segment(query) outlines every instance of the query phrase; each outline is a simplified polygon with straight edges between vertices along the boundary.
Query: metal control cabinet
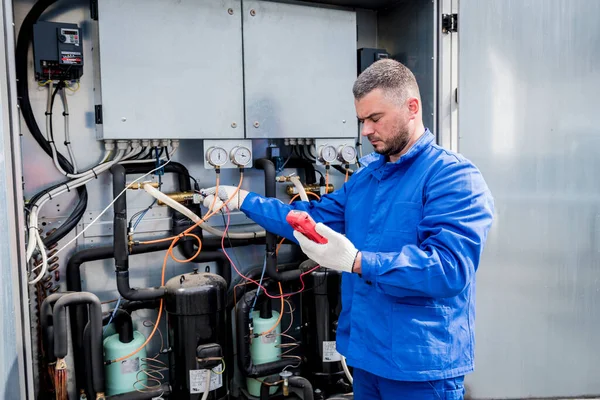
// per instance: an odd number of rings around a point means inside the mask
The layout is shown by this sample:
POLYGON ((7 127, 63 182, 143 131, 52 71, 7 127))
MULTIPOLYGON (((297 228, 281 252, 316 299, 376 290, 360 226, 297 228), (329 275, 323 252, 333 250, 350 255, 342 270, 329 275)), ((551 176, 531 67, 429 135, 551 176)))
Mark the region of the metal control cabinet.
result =
POLYGON ((99 45, 94 55, 99 58, 100 68, 96 85, 96 104, 102 107, 96 109, 97 134, 100 139, 174 138, 179 139, 206 138, 244 138, 243 115, 242 42, 239 0, 164 0, 158 1, 136 0, 103 0, 98 2, 98 33, 99 45))

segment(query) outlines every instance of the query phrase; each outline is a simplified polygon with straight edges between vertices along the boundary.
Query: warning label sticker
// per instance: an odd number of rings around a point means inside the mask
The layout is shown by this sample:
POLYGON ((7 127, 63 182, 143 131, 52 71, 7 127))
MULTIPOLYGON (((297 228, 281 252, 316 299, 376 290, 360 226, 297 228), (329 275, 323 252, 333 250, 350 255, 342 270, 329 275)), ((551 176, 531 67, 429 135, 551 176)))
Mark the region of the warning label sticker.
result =
POLYGON ((128 359, 121 361, 121 373, 124 374, 138 372, 140 368, 140 361, 139 357, 137 357, 132 359, 128 359))
MULTIPOLYGON (((204 393, 206 391, 207 375, 210 370, 202 369, 200 370, 190 370, 190 394, 204 393)), ((222 365, 220 365, 213 369, 211 375, 210 387, 209 391, 215 390, 223 386, 223 382, 222 375, 218 374, 222 372, 222 365)))
POLYGON ((323 362, 338 362, 342 360, 342 358, 341 354, 337 352, 336 347, 336 342, 334 341, 324 341, 323 344, 323 362))
POLYGON ((82 56, 80 52, 65 51, 61 51, 61 63, 63 64, 67 64, 78 65, 82 63, 82 56))

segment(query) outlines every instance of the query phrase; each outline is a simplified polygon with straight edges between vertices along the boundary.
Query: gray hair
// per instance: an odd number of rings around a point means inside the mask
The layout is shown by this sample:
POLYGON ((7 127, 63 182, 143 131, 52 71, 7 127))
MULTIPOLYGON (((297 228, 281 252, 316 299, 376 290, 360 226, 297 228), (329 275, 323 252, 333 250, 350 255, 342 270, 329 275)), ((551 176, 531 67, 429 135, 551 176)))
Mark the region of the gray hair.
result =
POLYGON ((355 99, 359 100, 375 89, 379 88, 383 90, 400 104, 410 97, 415 97, 420 98, 419 88, 414 75, 406 66, 399 62, 391 59, 383 59, 374 63, 361 73, 353 85, 353 92, 355 99))

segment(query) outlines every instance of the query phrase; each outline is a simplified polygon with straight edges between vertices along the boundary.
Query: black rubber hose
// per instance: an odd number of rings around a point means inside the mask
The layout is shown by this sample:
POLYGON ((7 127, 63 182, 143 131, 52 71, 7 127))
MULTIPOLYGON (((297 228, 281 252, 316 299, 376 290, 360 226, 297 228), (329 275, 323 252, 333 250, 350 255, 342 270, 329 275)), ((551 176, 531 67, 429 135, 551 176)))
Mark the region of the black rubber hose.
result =
POLYGON ((126 192, 121 195, 119 194, 126 188, 126 173, 125 169, 122 165, 116 164, 110 168, 113 178, 113 196, 116 200, 113 205, 114 215, 113 229, 114 239, 114 255, 116 272, 117 288, 121 296, 128 300, 148 300, 160 298, 165 294, 165 287, 147 288, 131 288, 129 277, 129 256, 127 228, 126 192))
POLYGON ((273 386, 273 384, 281 380, 281 378, 277 375, 272 375, 267 377, 262 381, 260 391, 260 400, 269 400, 270 396, 270 390, 273 386))
POLYGON ((100 301, 94 294, 85 292, 86 293, 70 293, 62 297, 55 303, 53 312, 54 328, 54 353, 57 358, 65 358, 68 352, 67 323, 67 314, 66 307, 78 304, 88 304, 90 312, 90 343, 83 342, 84 350, 88 345, 92 348, 88 351, 83 352, 91 354, 92 365, 94 366, 91 372, 93 379, 93 388, 96 393, 105 392, 102 335, 102 310, 100 301))
POLYGON ((307 379, 300 376, 293 376, 288 379, 289 386, 301 389, 303 390, 303 397, 302 395, 303 400, 313 400, 313 388, 311 384, 307 379))
POLYGON ((250 306, 252 300, 256 294, 256 289, 246 293, 244 297, 238 302, 236 318, 238 357, 238 365, 245 376, 253 378, 267 376, 281 371, 286 367, 294 365, 297 361, 293 359, 281 359, 276 361, 263 364, 254 365, 252 361, 250 350, 250 333, 249 328, 250 322, 249 318, 250 306))
POLYGON ((156 398, 169 397, 171 390, 169 384, 163 384, 159 389, 148 391, 139 392, 137 391, 131 392, 110 396, 105 397, 105 400, 150 400, 156 398))
MULTIPOLYGON (((278 271, 277 266, 276 243, 277 237, 273 233, 266 231, 266 272, 269 277, 277 281, 286 281, 299 279, 301 272, 300 270, 295 270, 282 272, 278 271)), ((265 187, 265 196, 275 198, 276 196, 276 172, 274 164, 269 159, 260 159, 255 162, 255 167, 264 171, 265 187)))

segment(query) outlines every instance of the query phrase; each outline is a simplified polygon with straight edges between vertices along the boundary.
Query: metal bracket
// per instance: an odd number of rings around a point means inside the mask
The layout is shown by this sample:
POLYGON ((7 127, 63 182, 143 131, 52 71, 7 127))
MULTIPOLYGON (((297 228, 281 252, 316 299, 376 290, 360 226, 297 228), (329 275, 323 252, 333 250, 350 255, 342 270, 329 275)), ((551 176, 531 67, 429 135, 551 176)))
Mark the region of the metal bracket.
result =
POLYGON ((458 16, 455 12, 455 14, 443 14, 442 17, 442 32, 444 33, 457 32, 458 30, 458 16))

